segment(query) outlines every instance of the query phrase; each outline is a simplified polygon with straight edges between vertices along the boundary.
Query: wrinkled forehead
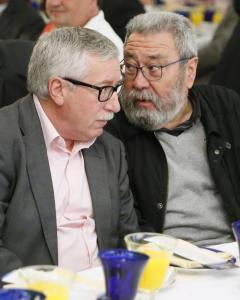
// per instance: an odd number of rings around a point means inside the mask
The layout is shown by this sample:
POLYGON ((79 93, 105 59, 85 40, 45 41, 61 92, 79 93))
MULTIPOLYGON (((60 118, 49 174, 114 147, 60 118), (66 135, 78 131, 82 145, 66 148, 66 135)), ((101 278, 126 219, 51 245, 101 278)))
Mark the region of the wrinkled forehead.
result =
POLYGON ((144 57, 147 58, 158 59, 172 57, 178 57, 178 51, 177 51, 173 35, 172 33, 164 31, 164 32, 157 33, 144 35, 139 33, 132 33, 129 37, 125 43, 124 52, 124 58, 126 59, 131 58, 136 59, 144 57))
POLYGON ((86 80, 91 79, 92 82, 99 83, 105 82, 106 83, 115 83, 119 81, 121 77, 120 68, 118 57, 114 58, 111 58, 104 60, 101 58, 94 56, 88 56, 87 61, 85 65, 87 65, 87 70, 85 78, 86 80))

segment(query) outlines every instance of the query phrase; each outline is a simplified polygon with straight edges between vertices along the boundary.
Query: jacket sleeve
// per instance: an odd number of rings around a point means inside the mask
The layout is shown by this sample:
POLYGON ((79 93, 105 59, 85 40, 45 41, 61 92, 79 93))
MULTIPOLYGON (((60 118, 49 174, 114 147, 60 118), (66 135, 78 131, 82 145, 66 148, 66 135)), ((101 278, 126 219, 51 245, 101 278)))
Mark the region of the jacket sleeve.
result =
MULTIPOLYGON (((4 228, 6 225, 6 218, 10 204, 11 200, 12 187, 14 186, 13 173, 13 163, 9 164, 10 161, 11 163, 10 154, 8 154, 12 151, 4 151, 4 145, 2 145, 0 151, 0 276, 14 269, 22 266, 21 260, 9 249, 5 247, 3 240, 5 238, 7 239, 8 237, 4 237, 4 228)), ((20 236, 16 239, 21 239, 22 237, 20 236)))

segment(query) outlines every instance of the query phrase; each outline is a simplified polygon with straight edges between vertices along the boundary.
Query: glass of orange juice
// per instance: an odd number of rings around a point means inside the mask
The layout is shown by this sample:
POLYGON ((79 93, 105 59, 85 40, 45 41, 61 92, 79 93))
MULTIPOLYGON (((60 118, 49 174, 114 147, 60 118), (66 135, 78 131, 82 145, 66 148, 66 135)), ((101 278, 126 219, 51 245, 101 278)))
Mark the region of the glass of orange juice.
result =
POLYGON ((168 270, 170 262, 170 258, 176 246, 177 240, 173 237, 158 233, 139 232, 135 233, 129 234, 125 236, 125 242, 129 250, 137 251, 145 254, 149 256, 149 259, 145 267, 140 279, 139 288, 140 292, 147 293, 151 294, 151 299, 154 299, 154 296, 159 290, 162 286, 168 270))
POLYGON ((44 293, 46 296, 46 300, 69 300, 69 293, 71 285, 74 281, 76 277, 76 273, 72 271, 62 268, 56 266, 46 265, 39 265, 37 266, 32 266, 26 267, 19 269, 19 274, 22 280, 26 285, 28 289, 38 291, 44 293))

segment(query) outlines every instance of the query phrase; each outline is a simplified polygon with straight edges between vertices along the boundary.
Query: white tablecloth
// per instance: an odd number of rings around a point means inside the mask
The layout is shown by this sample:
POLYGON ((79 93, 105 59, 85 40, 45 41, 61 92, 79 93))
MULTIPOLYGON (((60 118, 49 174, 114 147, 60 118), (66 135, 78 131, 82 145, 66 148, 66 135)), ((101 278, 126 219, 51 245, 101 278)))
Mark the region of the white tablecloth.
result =
MULTIPOLYGON (((156 300, 212 300, 236 300, 240 298, 240 268, 224 270, 194 270, 196 271, 177 270, 176 280, 172 285, 161 290, 156 296, 156 300)), ((82 283, 79 288, 75 289, 71 296, 71 300, 77 300, 81 299, 88 300, 96 300, 97 295, 102 294, 104 291, 103 275, 101 267, 98 267, 80 272, 80 278, 82 274, 82 283)), ((216 248, 231 253, 236 256, 238 256, 237 243, 222 244, 214 247, 216 248)))

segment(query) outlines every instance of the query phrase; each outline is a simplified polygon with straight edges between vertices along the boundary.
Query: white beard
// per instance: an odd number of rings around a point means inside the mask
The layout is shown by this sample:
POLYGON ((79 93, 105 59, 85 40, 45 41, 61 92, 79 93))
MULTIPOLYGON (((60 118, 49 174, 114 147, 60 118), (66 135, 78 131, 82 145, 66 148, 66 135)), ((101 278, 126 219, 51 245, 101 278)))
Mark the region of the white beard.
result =
POLYGON ((152 131, 157 130, 163 127, 168 123, 173 120, 176 116, 183 108, 187 102, 187 98, 184 92, 183 87, 183 82, 179 79, 175 88, 169 93, 168 97, 161 101, 161 98, 156 94, 151 91, 145 89, 141 91, 134 89, 127 95, 123 87, 120 96, 120 101, 123 109, 126 115, 130 122, 146 130, 152 131), (149 110, 138 105, 138 100, 146 100, 152 102, 156 108, 155 110, 149 110))

